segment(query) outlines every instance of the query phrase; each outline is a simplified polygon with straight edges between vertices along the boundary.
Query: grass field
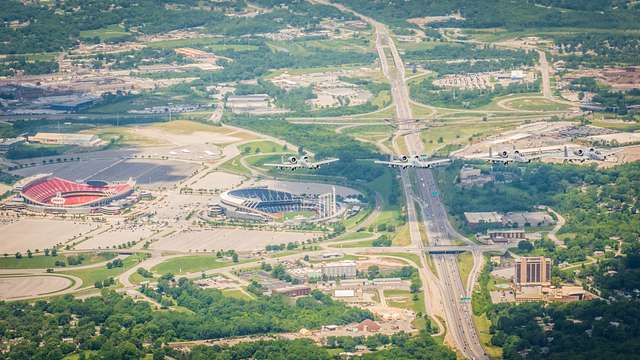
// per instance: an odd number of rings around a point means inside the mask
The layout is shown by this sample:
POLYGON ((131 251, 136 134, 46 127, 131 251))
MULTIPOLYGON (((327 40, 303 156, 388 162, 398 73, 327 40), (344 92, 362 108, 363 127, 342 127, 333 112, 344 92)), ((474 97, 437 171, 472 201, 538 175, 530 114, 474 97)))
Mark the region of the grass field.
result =
POLYGON ((478 331, 478 335, 481 343, 483 347, 491 359, 502 359, 502 348, 495 346, 491 345, 491 337, 490 330, 491 322, 487 319, 485 313, 480 316, 473 315, 473 320, 476 327, 478 331))
POLYGON ((256 141, 244 144, 238 147, 240 151, 245 154, 270 153, 284 151, 282 146, 271 141, 265 140, 260 141, 256 141))
POLYGON ((393 307, 410 310, 414 311, 417 315, 413 324, 415 328, 421 329, 425 326, 425 321, 422 316, 425 314, 424 297, 424 291, 417 292, 417 297, 414 301, 412 292, 405 290, 384 290, 384 295, 387 300, 387 304, 393 307), (398 299, 395 301, 388 299, 394 297, 402 297, 406 298, 402 300, 398 299))
POLYGON ((83 283, 82 287, 93 286, 95 282, 104 280, 110 277, 116 277, 145 258, 141 255, 131 255, 123 260, 124 266, 110 269, 105 266, 94 268, 72 271, 59 272, 62 274, 74 275, 82 279, 83 283))
POLYGON ((126 145, 149 146, 159 145, 162 144, 158 140, 143 136, 130 127, 110 127, 106 128, 96 128, 84 132, 96 135, 101 139, 108 142, 113 141, 114 144, 119 145, 126 145))
MULTIPOLYGON (((8 257, 0 258, 0 268, 9 269, 47 268, 55 268, 55 261, 63 261, 67 264, 67 256, 63 255, 59 255, 55 257, 51 256, 37 255, 30 258, 23 254, 22 259, 17 259, 14 257, 8 257)), ((104 256, 93 253, 95 254, 85 254, 86 259, 80 264, 78 266, 88 265, 108 260, 116 256, 113 254, 107 257, 106 253, 104 256)), ((67 265, 68 268, 72 268, 72 266, 67 265)), ((64 269, 66 268, 59 267, 59 269, 64 269)))
POLYGON ((398 229, 395 235, 392 240, 392 245, 395 246, 407 246, 411 244, 410 230, 408 224, 405 224, 398 229))
POLYGON ((566 104, 557 103, 544 98, 536 97, 529 98, 525 98, 515 99, 511 101, 506 102, 505 105, 509 107, 521 110, 542 111, 562 111, 567 110, 571 107, 566 104))
POLYGON ((251 300, 255 299, 254 297, 250 296, 245 292, 238 290, 233 289, 235 290, 224 290, 222 291, 223 295, 234 298, 238 299, 247 300, 251 300))
POLYGON ((466 289, 467 280, 472 269, 474 264, 473 255, 469 252, 464 252, 459 254, 456 259, 463 285, 466 289))
POLYGON ((127 32, 123 27, 117 24, 113 24, 105 27, 93 30, 80 31, 80 38, 91 38, 98 37, 102 41, 108 41, 112 39, 130 35, 131 33, 127 32))
MULTIPOLYGON (((234 264, 231 260, 225 259, 220 259, 212 255, 206 255, 200 256, 195 255, 191 256, 186 256, 173 258, 163 262, 151 268, 150 271, 160 274, 172 273, 172 274, 177 275, 194 272, 209 270, 233 265, 234 264)), ((247 261, 242 261, 238 263, 249 262, 247 261)))
POLYGON ((415 254, 409 253, 385 253, 384 255, 392 256, 397 257, 403 258, 410 261, 411 262, 415 263, 417 266, 421 266, 421 262, 419 257, 415 254))
POLYGON ((372 236, 373 234, 369 232, 364 231, 360 231, 360 232, 347 233, 337 238, 336 240, 342 240, 346 241, 351 240, 355 240, 367 238, 372 236))
POLYGON ((225 171, 240 175, 248 176, 252 175, 251 174, 250 170, 243 166, 240 160, 242 158, 242 154, 235 157, 219 166, 219 169, 225 171))
POLYGON ((447 145, 458 145, 462 146, 468 144, 470 139, 476 140, 481 139, 489 135, 505 131, 516 126, 513 124, 498 124, 477 122, 472 124, 458 124, 446 125, 439 127, 434 127, 421 132, 420 136, 424 144, 426 153, 433 153, 434 151, 447 145))

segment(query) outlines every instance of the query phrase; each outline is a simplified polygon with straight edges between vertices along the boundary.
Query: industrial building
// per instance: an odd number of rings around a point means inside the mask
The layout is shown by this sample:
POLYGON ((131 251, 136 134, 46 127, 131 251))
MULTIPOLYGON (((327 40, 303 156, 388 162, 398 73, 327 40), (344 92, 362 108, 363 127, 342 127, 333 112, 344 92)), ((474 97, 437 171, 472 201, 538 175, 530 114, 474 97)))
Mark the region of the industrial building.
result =
POLYGON ((16 137, 18 138, 4 138, 0 139, 0 153, 3 153, 8 151, 16 147, 16 146, 25 142, 25 138, 21 137, 16 137))
POLYGON ((487 230, 487 236, 495 243, 505 243, 511 241, 524 240, 526 237, 525 231, 522 229, 500 229, 496 230, 487 230))
POLYGON ((83 134, 54 133, 53 133, 41 132, 27 138, 30 143, 36 143, 50 145, 72 145, 86 147, 95 147, 104 145, 104 142, 95 135, 83 134))
POLYGON ((266 94, 254 94, 250 95, 239 95, 229 96, 226 101, 226 107, 230 109, 233 113, 245 113, 268 112, 271 107, 271 98, 266 94))
POLYGON ((464 215, 467 222, 470 226, 474 226, 482 224, 497 224, 502 223, 503 219, 502 215, 496 212, 465 212, 464 215))
POLYGON ((356 262, 351 260, 345 260, 341 261, 323 264, 321 269, 323 277, 330 279, 351 279, 356 277, 357 273, 357 269, 356 262))

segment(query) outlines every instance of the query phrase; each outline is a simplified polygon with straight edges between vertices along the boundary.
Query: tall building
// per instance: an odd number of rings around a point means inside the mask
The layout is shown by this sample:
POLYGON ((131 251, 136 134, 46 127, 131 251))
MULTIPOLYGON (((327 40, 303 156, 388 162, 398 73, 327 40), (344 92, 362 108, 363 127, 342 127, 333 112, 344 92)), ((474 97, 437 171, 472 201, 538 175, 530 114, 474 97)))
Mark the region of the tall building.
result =
POLYGON ((319 218, 328 218, 334 216, 337 212, 336 198, 336 194, 335 187, 332 187, 332 191, 328 193, 319 195, 318 200, 319 218))
POLYGON ((515 261, 515 281, 516 285, 549 285, 551 277, 551 259, 540 256, 535 257, 522 257, 515 261))

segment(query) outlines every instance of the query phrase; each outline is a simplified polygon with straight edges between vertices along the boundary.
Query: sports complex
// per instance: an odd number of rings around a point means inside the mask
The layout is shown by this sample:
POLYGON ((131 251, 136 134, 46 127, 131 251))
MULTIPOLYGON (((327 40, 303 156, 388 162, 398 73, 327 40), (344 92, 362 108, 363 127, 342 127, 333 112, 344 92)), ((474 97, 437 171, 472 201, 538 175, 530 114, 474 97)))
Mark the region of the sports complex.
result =
POLYGON ((316 214, 315 218, 319 220, 329 218, 337 214, 337 208, 335 190, 326 194, 316 195, 298 195, 284 191, 269 189, 265 187, 253 187, 230 190, 221 194, 220 199, 223 204, 232 208, 236 217, 254 218, 256 220, 270 220, 282 218, 286 213, 307 212, 313 212, 316 214))
POLYGON ((19 181, 13 188, 15 195, 11 202, 4 204, 9 208, 23 208, 43 212, 63 212, 80 213, 103 212, 113 212, 119 207, 113 206, 114 202, 135 201, 133 194, 135 186, 134 180, 117 183, 109 183, 102 181, 89 181, 85 183, 76 182, 56 177, 51 174, 38 174, 19 181))

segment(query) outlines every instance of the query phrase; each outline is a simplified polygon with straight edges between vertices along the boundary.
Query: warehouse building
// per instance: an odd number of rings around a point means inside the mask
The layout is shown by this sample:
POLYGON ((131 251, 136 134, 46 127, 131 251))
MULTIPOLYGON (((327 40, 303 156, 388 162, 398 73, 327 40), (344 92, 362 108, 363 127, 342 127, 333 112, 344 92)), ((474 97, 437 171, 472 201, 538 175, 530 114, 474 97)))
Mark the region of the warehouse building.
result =
POLYGON ((40 132, 35 135, 27 138, 30 143, 36 143, 50 145, 72 145, 86 147, 95 147, 104 145, 104 142, 95 135, 85 134, 54 133, 40 132))

